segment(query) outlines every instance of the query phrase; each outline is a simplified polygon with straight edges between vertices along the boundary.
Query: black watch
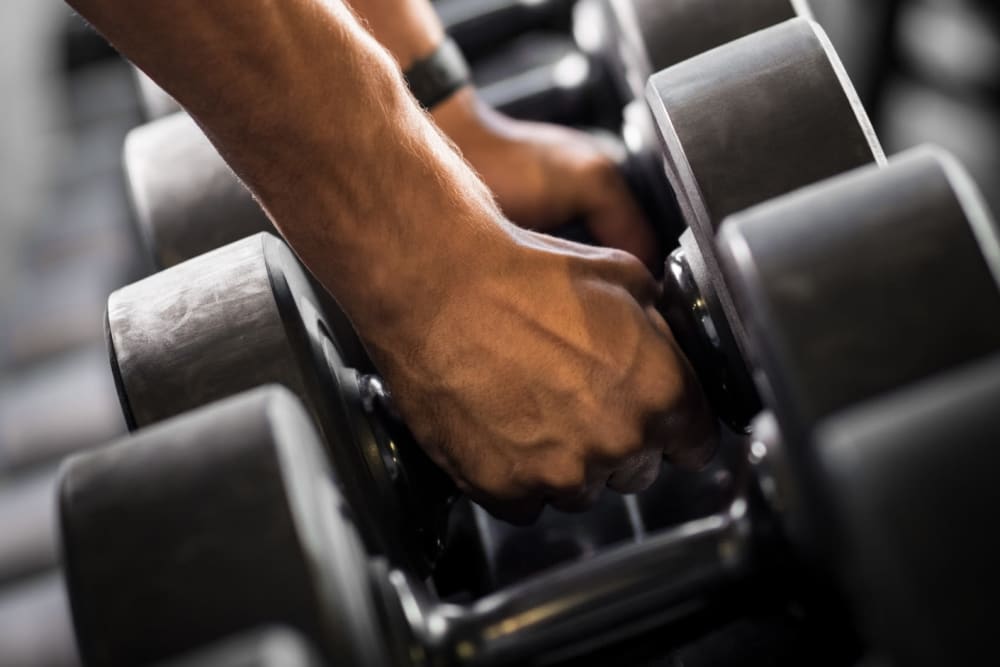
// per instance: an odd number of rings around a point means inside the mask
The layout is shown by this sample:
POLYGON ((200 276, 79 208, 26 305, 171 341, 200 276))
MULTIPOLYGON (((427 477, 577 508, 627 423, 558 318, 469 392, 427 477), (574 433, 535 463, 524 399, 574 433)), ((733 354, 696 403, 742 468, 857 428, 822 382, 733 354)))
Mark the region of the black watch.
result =
POLYGON ((437 49, 427 57, 416 61, 403 73, 411 92, 424 109, 430 110, 470 82, 469 68, 457 44, 447 36, 437 49))

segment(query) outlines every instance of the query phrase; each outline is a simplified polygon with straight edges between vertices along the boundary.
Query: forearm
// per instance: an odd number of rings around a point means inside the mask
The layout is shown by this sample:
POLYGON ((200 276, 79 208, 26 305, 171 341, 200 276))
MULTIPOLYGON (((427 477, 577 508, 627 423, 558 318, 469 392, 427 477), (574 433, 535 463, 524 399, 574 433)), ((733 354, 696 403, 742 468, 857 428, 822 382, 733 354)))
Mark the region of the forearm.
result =
POLYGON ((438 287, 419 283, 436 273, 421 265, 432 262, 471 262, 472 238, 503 234, 503 224, 486 189, 411 99, 393 61, 340 1, 292 0, 247 3, 243 0, 220 0, 210 3, 177 3, 170 0, 152 0, 139 4, 123 0, 72 0, 72 4, 119 48, 172 94, 198 121, 229 163, 257 196, 302 258, 354 317, 389 322, 413 295, 399 294, 398 303, 388 297, 403 290, 433 290, 438 287))

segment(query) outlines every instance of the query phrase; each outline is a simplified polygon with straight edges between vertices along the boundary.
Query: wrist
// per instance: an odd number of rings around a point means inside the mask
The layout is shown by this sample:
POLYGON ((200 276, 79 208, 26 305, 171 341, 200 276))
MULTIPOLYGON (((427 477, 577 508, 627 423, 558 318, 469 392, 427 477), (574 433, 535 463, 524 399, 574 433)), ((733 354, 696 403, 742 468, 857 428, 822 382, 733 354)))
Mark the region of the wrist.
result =
POLYGON ((380 254, 363 273, 364 286, 348 286, 335 292, 339 300, 344 295, 343 305, 376 360, 403 355, 424 345, 427 337, 435 335, 435 324, 442 312, 465 307, 473 309, 486 284, 507 273, 524 252, 516 230, 493 206, 462 209, 438 207, 413 219, 420 220, 422 228, 405 247, 397 246, 380 254))
POLYGON ((516 122, 492 108, 480 99, 474 86, 470 84, 457 91, 450 97, 431 110, 431 115, 437 125, 463 153, 468 159, 481 153, 487 148, 504 140, 509 132, 509 126, 516 122))

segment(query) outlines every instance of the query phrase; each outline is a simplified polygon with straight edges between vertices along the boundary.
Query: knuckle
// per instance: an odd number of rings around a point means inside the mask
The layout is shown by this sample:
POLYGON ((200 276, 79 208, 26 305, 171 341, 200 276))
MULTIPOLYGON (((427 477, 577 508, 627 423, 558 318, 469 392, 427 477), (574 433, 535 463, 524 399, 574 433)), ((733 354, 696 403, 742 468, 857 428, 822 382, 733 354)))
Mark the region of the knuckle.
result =
POLYGON ((687 391, 687 384, 682 363, 676 354, 668 348, 664 348, 652 361, 647 367, 645 381, 642 385, 640 396, 643 408, 654 413, 662 413, 674 411, 682 404, 687 391))
POLYGON ((621 249, 609 249, 608 260, 619 267, 629 275, 634 277, 637 280, 648 280, 652 284, 653 280, 648 270, 642 262, 634 255, 621 249))
POLYGON ((587 489, 587 482, 583 465, 577 461, 569 462, 564 461, 559 464, 544 466, 538 473, 538 484, 552 495, 559 497, 574 497, 584 495, 587 489))
POLYGON ((647 451, 635 457, 617 470, 611 477, 608 483, 609 487, 622 493, 638 493, 646 489, 653 484, 659 475, 661 469, 660 456, 657 452, 647 451))

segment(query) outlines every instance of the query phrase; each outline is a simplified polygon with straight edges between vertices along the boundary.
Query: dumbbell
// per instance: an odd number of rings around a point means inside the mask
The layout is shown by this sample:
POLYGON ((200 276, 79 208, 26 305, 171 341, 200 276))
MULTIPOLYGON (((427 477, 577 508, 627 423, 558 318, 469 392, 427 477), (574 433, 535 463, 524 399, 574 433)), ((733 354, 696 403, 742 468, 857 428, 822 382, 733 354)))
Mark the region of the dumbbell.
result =
POLYGON ((353 524, 367 509, 346 503, 332 482, 354 471, 328 470, 306 414, 283 390, 258 390, 146 430, 131 443, 81 456, 66 467, 60 485, 62 540, 81 651, 94 664, 141 664, 255 622, 286 622, 303 631, 334 664, 406 664, 531 664, 570 659, 656 623, 670 625, 791 549, 801 559, 821 554, 859 586, 845 586, 876 646, 908 659, 907 665, 937 664, 938 650, 959 656, 989 640, 990 600, 1000 589, 994 574, 996 548, 977 524, 963 523, 969 512, 996 507, 989 463, 1000 423, 994 406, 1000 395, 1000 234, 970 178, 952 158, 934 150, 919 150, 787 195, 729 217, 718 239, 720 261, 745 322, 766 411, 755 422, 732 501, 723 512, 461 605, 438 602, 413 575, 365 555, 353 524), (951 540, 920 552, 927 535, 909 509, 915 502, 951 540), (937 608, 923 595, 931 593, 960 604, 937 608), (941 577, 956 577, 963 585, 955 594, 941 577), (210 614, 192 613, 207 600, 214 602, 210 614), (910 572, 898 565, 916 558, 920 569, 910 572), (980 469, 970 487, 965 470, 980 469), (946 464, 958 452, 962 461, 949 469, 946 464), (928 618, 948 632, 934 634, 928 618))
MULTIPOLYGON (((592 99, 590 105, 608 106, 617 115, 626 102, 641 97, 646 78, 658 69, 800 13, 809 15, 803 1, 775 0, 734 5, 723 12, 716 2, 648 4, 586 0, 576 7, 574 24, 580 51, 568 50, 565 44, 552 49, 553 58, 548 64, 481 88, 480 95, 494 106, 513 115, 552 120, 551 114, 583 99, 592 99), (657 34, 656 53, 641 44, 625 45, 657 34), (647 33, 634 28, 639 22, 647 33)), ((134 131, 125 142, 124 160, 138 227, 155 262, 164 267, 271 227, 269 220, 191 119, 172 116, 134 131)), ((663 211, 672 211, 672 202, 660 196, 665 186, 657 154, 657 142, 648 113, 639 102, 627 108, 621 132, 627 154, 622 168, 653 219, 663 219, 663 211)), ((674 229, 666 223, 665 237, 672 240, 674 229)), ((522 52, 526 50, 515 44, 511 49, 522 52)), ((505 53, 504 63, 514 59, 505 53)))

